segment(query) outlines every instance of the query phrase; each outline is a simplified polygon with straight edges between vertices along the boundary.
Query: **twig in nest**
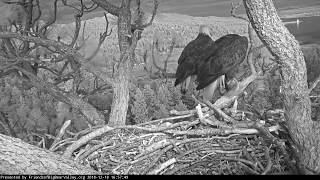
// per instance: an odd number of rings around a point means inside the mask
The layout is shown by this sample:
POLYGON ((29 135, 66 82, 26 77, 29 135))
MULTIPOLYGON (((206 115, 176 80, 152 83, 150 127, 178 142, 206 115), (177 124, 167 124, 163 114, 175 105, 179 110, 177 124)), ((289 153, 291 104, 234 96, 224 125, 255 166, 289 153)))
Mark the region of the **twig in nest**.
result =
POLYGON ((284 142, 280 140, 275 137, 264 127, 260 124, 256 124, 256 128, 258 129, 260 134, 264 139, 267 143, 274 144, 278 147, 279 147, 283 154, 284 154, 284 158, 285 162, 286 163, 288 167, 290 167, 293 172, 297 171, 296 170, 296 167, 290 159, 289 155, 286 149, 284 142))
POLYGON ((170 130, 166 131, 167 133, 171 133, 175 136, 187 135, 194 136, 202 136, 219 135, 223 135, 224 133, 224 131, 223 130, 210 128, 210 129, 193 130, 184 131, 170 130))
POLYGON ((240 162, 243 163, 247 164, 253 167, 254 168, 256 168, 256 165, 252 162, 251 161, 239 158, 225 157, 221 157, 222 160, 237 161, 239 164, 240 162))
POLYGON ((245 171, 251 174, 257 175, 261 175, 259 173, 246 165, 241 162, 238 162, 238 164, 240 164, 245 171))
POLYGON ((112 169, 112 173, 115 174, 122 174, 118 171, 117 171, 120 167, 126 164, 127 163, 121 163, 121 164, 116 167, 117 168, 112 169))
POLYGON ((131 162, 130 163, 130 164, 134 164, 138 162, 140 162, 145 159, 149 157, 151 157, 155 155, 159 149, 156 149, 155 151, 144 153, 146 154, 142 154, 142 156, 141 156, 137 159, 131 162))
POLYGON ((176 167, 170 171, 165 173, 167 174, 165 175, 173 175, 177 173, 177 172, 182 170, 192 165, 190 164, 184 164, 186 165, 181 165, 177 167, 176 167))
POLYGON ((67 128, 71 123, 71 120, 67 120, 63 125, 60 130, 59 133, 52 144, 49 149, 51 151, 53 151, 53 149, 61 139, 65 133, 65 132, 67 128))
POLYGON ((178 161, 174 158, 173 158, 171 159, 170 159, 167 161, 163 163, 156 169, 148 173, 150 175, 155 175, 159 173, 166 168, 177 162, 178 161))
POLYGON ((150 132, 164 132, 168 130, 176 128, 182 126, 190 124, 190 122, 179 122, 181 123, 176 123, 166 127, 155 128, 151 128, 141 127, 136 125, 118 126, 116 127, 104 126, 82 137, 77 141, 75 143, 68 147, 63 156, 67 157, 71 157, 72 154, 76 149, 85 144, 89 141, 96 137, 111 131, 118 129, 133 129, 145 131, 150 132))
POLYGON ((265 156, 267 160, 267 165, 265 169, 261 175, 265 175, 271 170, 272 164, 272 163, 269 152, 271 150, 267 147, 265 147, 265 156))
MULTIPOLYGON (((112 141, 107 141, 105 142, 104 142, 100 144, 94 146, 88 150, 82 153, 82 155, 81 155, 76 159, 75 160, 79 162, 80 162, 88 156, 97 150, 104 147, 112 144, 112 141)), ((107 148, 111 148, 115 146, 115 144, 114 144, 111 146, 107 148)))
MULTIPOLYGON (((185 131, 169 130, 165 131, 168 133, 172 133, 174 135, 179 136, 183 135, 198 136, 202 136, 219 135, 238 134, 248 134, 246 135, 253 134, 257 134, 260 132, 256 129, 244 128, 225 128, 215 129, 209 128, 211 129, 192 130, 185 131)), ((271 132, 279 130, 280 127, 277 124, 276 126, 272 126, 267 129, 271 132)))
POLYGON ((81 149, 75 156, 76 161, 83 153, 85 153, 88 149, 89 151, 90 146, 88 143, 85 147, 86 148, 81 149))
POLYGON ((251 156, 253 160, 257 166, 255 170, 258 170, 258 168, 261 168, 259 169, 264 170, 264 168, 260 162, 258 160, 255 155, 254 151, 250 153, 253 154, 251 156))
MULTIPOLYGON (((129 163, 133 164, 141 161, 149 157, 150 157, 156 153, 159 149, 164 148, 171 148, 175 147, 171 144, 175 143, 175 146, 179 146, 185 144, 199 141, 203 141, 207 142, 213 139, 211 138, 194 138, 192 139, 187 139, 182 141, 176 142, 170 142, 166 140, 163 140, 167 142, 166 143, 162 143, 160 147, 159 145, 155 148, 149 148, 149 150, 144 152, 143 154, 140 154, 134 158, 135 160, 129 163)), ((218 147, 218 144, 214 144, 217 145, 218 147)))
POLYGON ((226 122, 232 123, 236 122, 235 120, 226 114, 220 109, 216 106, 208 101, 206 102, 204 102, 207 106, 216 112, 221 116, 223 117, 226 122))
POLYGON ((157 163, 163 154, 164 154, 171 149, 172 149, 175 143, 172 144, 172 145, 165 148, 158 153, 157 157, 154 158, 154 159, 150 164, 148 168, 147 167, 145 173, 142 174, 148 174, 152 172, 153 171, 149 172, 153 166, 157 163))
POLYGON ((201 101, 197 99, 194 95, 193 93, 192 96, 193 100, 194 99, 196 103, 201 105, 202 106, 206 106, 206 104, 205 104, 201 101))
POLYGON ((195 114, 185 114, 187 115, 183 115, 172 117, 164 118, 151 121, 139 124, 137 125, 142 126, 143 124, 143 126, 156 123, 160 122, 161 123, 175 120, 180 119, 189 118, 187 117, 191 117, 195 114))
POLYGON ((57 142, 57 145, 56 143, 53 147, 52 145, 52 150, 50 151, 54 152, 61 147, 62 147, 67 144, 71 144, 75 142, 74 138, 67 138, 69 139, 65 139, 61 141, 57 142))
MULTIPOLYGON (((174 115, 178 116, 185 115, 196 114, 197 112, 197 110, 193 110, 195 109, 191 110, 183 111, 172 110, 170 111, 170 115, 174 115)), ((210 109, 207 107, 203 107, 202 110, 204 112, 206 112, 210 109)), ((200 104, 202 103, 197 103, 200 104)))
POLYGON ((204 115, 202 111, 201 106, 199 103, 196 107, 197 112, 199 119, 200 122, 206 125, 207 124, 213 125, 213 123, 207 119, 205 118, 209 115, 208 114, 204 115))
MULTIPOLYGON (((218 113, 219 114, 228 122, 233 122, 236 120, 234 120, 223 112, 223 111, 219 109, 219 108, 208 101, 207 102, 203 102, 199 100, 193 95, 192 94, 192 98, 197 102, 203 106, 207 106, 211 109, 218 113)), ((198 113, 198 110, 197 111, 198 113)), ((201 119, 200 120, 201 122, 201 119)))
MULTIPOLYGON (((146 148, 145 150, 148 152, 155 151, 153 150, 159 149, 168 145, 172 143, 173 142, 169 142, 167 139, 163 139, 163 140, 157 142, 146 148)), ((137 157, 139 157, 138 155, 137 157)))
POLYGON ((201 122, 197 119, 198 120, 195 120, 191 122, 187 125, 186 125, 184 129, 189 129, 189 128, 194 126, 200 123, 201 122))

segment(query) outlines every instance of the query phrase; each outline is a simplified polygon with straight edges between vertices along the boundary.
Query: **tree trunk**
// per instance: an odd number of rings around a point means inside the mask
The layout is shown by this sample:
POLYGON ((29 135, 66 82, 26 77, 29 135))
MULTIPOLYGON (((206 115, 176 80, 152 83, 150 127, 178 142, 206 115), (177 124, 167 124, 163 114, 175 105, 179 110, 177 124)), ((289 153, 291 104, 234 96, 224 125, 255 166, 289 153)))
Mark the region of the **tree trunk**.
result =
POLYGON ((115 81, 113 84, 113 100, 110 117, 108 125, 112 126, 121 125, 125 125, 127 113, 129 97, 129 75, 131 71, 131 64, 132 52, 129 51, 130 44, 131 26, 130 0, 122 0, 121 6, 119 10, 118 27, 118 34, 120 53, 120 63, 119 61, 117 72, 115 76, 115 81))
POLYGON ((70 174, 98 174, 98 172, 84 166, 80 165, 75 162, 71 160, 66 159, 61 156, 47 150, 42 149, 32 145, 26 143, 19 139, 7 136, 0 134, 0 174, 39 174, 70 174))
POLYGON ((311 106, 308 91, 306 67, 302 51, 300 49, 299 43, 295 40, 294 36, 289 32, 282 22, 277 13, 272 0, 244 0, 244 3, 247 14, 252 25, 259 37, 278 60, 281 65, 281 78, 282 76, 281 90, 285 111, 286 123, 291 137, 297 147, 297 152, 304 170, 309 169, 319 172, 320 170, 320 133, 319 123, 311 121, 311 106))
POLYGON ((108 125, 113 126, 121 125, 125 125, 129 99, 129 82, 128 71, 129 67, 128 66, 129 62, 125 62, 122 66, 121 64, 118 70, 119 74, 117 78, 116 77, 116 82, 113 83, 113 98, 111 111, 109 120, 108 125))

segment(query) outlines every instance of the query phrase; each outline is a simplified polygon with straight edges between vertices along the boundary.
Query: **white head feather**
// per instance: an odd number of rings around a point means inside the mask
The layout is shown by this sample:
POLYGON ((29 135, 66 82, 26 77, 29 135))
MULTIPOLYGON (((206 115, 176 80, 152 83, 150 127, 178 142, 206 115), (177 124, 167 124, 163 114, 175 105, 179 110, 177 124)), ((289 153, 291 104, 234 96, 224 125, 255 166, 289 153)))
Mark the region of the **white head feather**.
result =
POLYGON ((208 26, 204 25, 201 25, 199 31, 199 33, 202 33, 207 35, 211 37, 210 31, 208 26))

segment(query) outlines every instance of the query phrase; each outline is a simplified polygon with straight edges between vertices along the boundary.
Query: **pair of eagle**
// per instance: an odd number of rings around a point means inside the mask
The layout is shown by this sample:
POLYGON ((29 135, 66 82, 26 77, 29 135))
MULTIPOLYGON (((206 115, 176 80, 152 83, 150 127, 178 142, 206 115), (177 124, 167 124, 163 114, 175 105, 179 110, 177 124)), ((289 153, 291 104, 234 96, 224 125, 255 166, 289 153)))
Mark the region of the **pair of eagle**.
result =
MULTIPOLYGON (((245 36, 241 36, 236 34, 229 34, 222 37, 215 41, 211 40, 209 29, 207 26, 201 25, 198 36, 187 45, 182 52, 178 60, 178 67, 176 73, 176 77, 175 86, 181 84, 181 92, 185 93, 189 87, 191 81, 196 78, 198 85, 196 89, 199 90, 204 89, 203 94, 203 99, 206 101, 210 101, 215 91, 219 85, 224 87, 226 82, 231 82, 235 80, 235 75, 240 65, 246 57, 248 45, 248 40, 245 36)), ((230 90, 228 86, 225 89, 230 90)))

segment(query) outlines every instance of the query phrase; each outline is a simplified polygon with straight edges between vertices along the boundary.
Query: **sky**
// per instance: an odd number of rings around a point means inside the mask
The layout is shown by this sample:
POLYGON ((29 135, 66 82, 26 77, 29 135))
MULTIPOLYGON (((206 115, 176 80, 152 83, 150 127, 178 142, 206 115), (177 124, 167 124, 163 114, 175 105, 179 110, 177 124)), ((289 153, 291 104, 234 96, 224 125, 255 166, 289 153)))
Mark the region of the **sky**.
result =
MULTIPOLYGON (((226 16, 230 16, 231 2, 239 3, 240 1, 242 4, 242 0, 160 0, 160 12, 166 12, 184 14, 195 16, 218 16, 222 17, 226 16)), ((298 8, 320 6, 320 0, 274 0, 273 2, 278 10, 285 10, 298 8)), ((239 13, 244 13, 243 7, 239 13)))
MULTIPOLYGON (((230 16, 231 2, 239 3, 243 4, 242 0, 159 0, 160 3, 159 8, 159 12, 166 13, 175 13, 188 15, 195 16, 213 16, 226 17, 230 16)), ((278 11, 282 11, 308 7, 318 7, 320 13, 320 0, 273 0, 274 3, 278 11)), ((73 14, 71 9, 64 7, 59 9, 58 18, 58 22, 61 22, 73 20, 73 14)), ((43 15, 48 15, 43 19, 49 18, 50 14, 46 12, 51 8, 52 8, 53 0, 40 0, 41 7, 47 9, 43 11, 43 15)), ((144 10, 151 11, 153 6, 153 0, 141 0, 141 4, 145 7, 144 10)), ((92 13, 85 19, 103 15, 103 10, 99 8, 96 13, 92 13)), ((245 14, 244 9, 242 4, 237 13, 240 14, 245 14)), ((118 4, 122 1, 118 0, 107 0, 114 4, 118 4)), ((77 0, 68 0, 70 4, 80 2, 77 0)), ((87 3, 91 2, 91 0, 83 0, 87 3)), ((61 1, 57 4, 61 7, 62 5, 61 1)), ((17 1, 15 0, 0 0, 3 1, 17 1)), ((292 11, 288 11, 286 12, 292 13, 292 11)))
MULTIPOLYGON (((160 12, 165 12, 183 14, 194 16, 219 16, 221 17, 230 16, 231 2, 242 3, 242 0, 159 0, 160 4, 159 9, 160 12)), ((278 10, 285 10, 298 8, 320 6, 320 0, 273 0, 275 5, 278 10)), ((142 4, 150 10, 152 9, 152 4, 153 0, 141 0, 142 4)), ((47 7, 52 4, 53 0, 39 0, 43 7, 47 7)), ((107 0, 110 2, 116 4, 118 4, 122 1, 118 0, 107 0)), ((239 13, 244 14, 243 5, 239 13)), ((70 3, 75 2, 79 2, 74 0, 69 0, 70 3)), ((83 0, 86 2, 92 2, 89 0, 83 0)), ((61 5, 61 2, 58 4, 61 5)), ((4 0, 9 1, 11 0, 4 0)), ((10 1, 16 1, 12 0, 10 1)))

